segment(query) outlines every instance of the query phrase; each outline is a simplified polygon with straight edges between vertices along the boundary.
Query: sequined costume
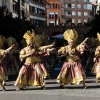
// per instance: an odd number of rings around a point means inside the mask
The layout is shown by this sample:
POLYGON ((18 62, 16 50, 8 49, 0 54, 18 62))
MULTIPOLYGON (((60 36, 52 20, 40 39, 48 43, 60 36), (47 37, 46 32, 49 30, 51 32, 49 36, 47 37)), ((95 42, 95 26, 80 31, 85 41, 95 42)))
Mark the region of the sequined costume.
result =
POLYGON ((74 30, 71 29, 70 31, 70 29, 64 32, 64 39, 68 41, 68 45, 60 48, 58 51, 58 55, 60 54, 66 56, 66 58, 65 62, 64 62, 60 72, 57 78, 57 82, 61 84, 60 85, 61 88, 70 83, 71 84, 80 84, 82 81, 85 89, 86 88, 85 81, 85 74, 81 63, 80 54, 83 54, 85 50, 85 46, 84 45, 85 41, 87 41, 87 39, 84 40, 80 45, 76 46, 75 45, 76 42, 78 37, 78 33, 74 30))
POLYGON ((45 85, 45 84, 44 80, 47 75, 47 72, 44 66, 41 62, 41 56, 46 54, 46 52, 41 52, 41 50, 37 50, 34 46, 35 42, 34 44, 34 39, 37 39, 37 37, 32 29, 32 32, 28 31, 25 33, 23 37, 25 38, 27 45, 26 47, 21 50, 20 55, 20 59, 21 61, 25 60, 25 62, 21 68, 19 72, 18 78, 17 79, 14 85, 18 87, 20 88, 18 89, 24 89, 27 85, 30 86, 35 86, 33 85, 38 86, 42 86, 40 87, 44 89, 45 85))

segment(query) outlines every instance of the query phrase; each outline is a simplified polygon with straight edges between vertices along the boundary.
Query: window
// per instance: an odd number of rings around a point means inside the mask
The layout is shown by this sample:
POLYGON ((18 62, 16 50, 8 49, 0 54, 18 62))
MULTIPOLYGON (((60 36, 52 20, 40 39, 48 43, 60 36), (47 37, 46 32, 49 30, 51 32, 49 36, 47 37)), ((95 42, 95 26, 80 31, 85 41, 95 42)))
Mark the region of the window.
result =
POLYGON ((77 2, 80 2, 80 0, 77 0, 77 2))
POLYGON ((87 5, 84 5, 84 9, 87 9, 87 5))
POLYGON ((84 16, 88 16, 88 13, 86 12, 84 12, 84 16))
POLYGON ((84 0, 84 2, 89 2, 89 0, 84 0))
POLYGON ((66 8, 68 8, 68 4, 66 4, 66 8))
POLYGON ((78 19, 78 23, 82 23, 82 20, 80 19, 78 19))
POLYGON ((54 21, 50 21, 49 24, 49 25, 53 25, 54 27, 54 21))
POLYGON ((72 15, 75 16, 76 14, 76 12, 72 12, 72 15))
POLYGON ((59 24, 57 20, 56 23, 57 26, 59 24))
POLYGON ((75 4, 71 4, 71 7, 74 8, 75 8, 75 4))
POLYGON ((92 4, 87 4, 87 9, 92 10, 92 4))
POLYGON ((50 23, 54 23, 54 21, 50 21, 50 23))
POLYGON ((71 18, 67 18, 66 21, 66 23, 68 23, 72 22, 72 19, 71 18))
POLYGON ((93 2, 95 0, 89 0, 89 2, 93 2))
POLYGON ((81 5, 77 5, 78 8, 81 8, 81 5))
POLYGON ((72 19, 72 23, 75 23, 75 19, 72 19))
POLYGON ((54 13, 49 13, 49 19, 54 19, 54 13))
POLYGON ((70 8, 71 6, 70 2, 69 4, 68 2, 66 5, 66 8, 70 8))
POLYGON ((87 23, 87 19, 84 19, 84 23, 87 23))
POLYGON ((71 16, 71 11, 70 10, 66 10, 66 14, 67 16, 71 16))
POLYGON ((78 16, 81 16, 81 12, 78 12, 78 16))

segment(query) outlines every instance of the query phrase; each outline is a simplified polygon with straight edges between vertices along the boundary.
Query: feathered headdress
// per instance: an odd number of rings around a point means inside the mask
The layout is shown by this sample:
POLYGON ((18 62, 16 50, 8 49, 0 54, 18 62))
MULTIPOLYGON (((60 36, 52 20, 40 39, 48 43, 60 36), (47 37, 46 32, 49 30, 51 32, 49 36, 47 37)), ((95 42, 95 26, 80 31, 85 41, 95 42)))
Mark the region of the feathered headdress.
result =
POLYGON ((47 40, 47 35, 39 34, 37 35, 35 35, 34 42, 34 43, 38 48, 46 44, 43 43, 47 42, 45 43, 49 42, 47 40))
POLYGON ((76 30, 72 29, 74 30, 71 29, 67 29, 69 30, 65 31, 63 35, 65 40, 67 40, 69 42, 73 40, 73 42, 76 42, 78 37, 78 32, 77 34, 76 30))
POLYGON ((35 32, 27 31, 24 35, 23 37, 26 41, 27 45, 28 45, 33 42, 33 40, 35 36, 35 32))
POLYGON ((97 33, 97 37, 100 43, 100 33, 97 33))
POLYGON ((0 47, 3 47, 3 45, 5 41, 5 37, 1 35, 0 36, 0 47))

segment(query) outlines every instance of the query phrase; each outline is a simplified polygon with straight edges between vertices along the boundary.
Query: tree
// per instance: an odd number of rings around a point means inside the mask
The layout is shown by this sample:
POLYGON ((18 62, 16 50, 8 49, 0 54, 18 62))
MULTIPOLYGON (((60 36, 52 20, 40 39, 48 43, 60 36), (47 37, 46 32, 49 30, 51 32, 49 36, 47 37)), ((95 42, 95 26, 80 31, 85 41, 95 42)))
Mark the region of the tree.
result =
POLYGON ((5 8, 3 7, 1 7, 0 10, 0 34, 6 37, 12 36, 18 41, 22 39, 23 38, 23 34, 28 30, 32 29, 36 30, 35 26, 30 23, 31 22, 24 19, 14 18, 12 17, 12 13, 7 12, 9 11, 4 12, 5 8))
POLYGON ((90 26, 90 31, 88 32, 88 36, 91 37, 97 37, 97 32, 99 32, 100 34, 100 11, 98 11, 98 13, 94 16, 96 17, 91 20, 89 20, 87 24, 84 25, 90 26))

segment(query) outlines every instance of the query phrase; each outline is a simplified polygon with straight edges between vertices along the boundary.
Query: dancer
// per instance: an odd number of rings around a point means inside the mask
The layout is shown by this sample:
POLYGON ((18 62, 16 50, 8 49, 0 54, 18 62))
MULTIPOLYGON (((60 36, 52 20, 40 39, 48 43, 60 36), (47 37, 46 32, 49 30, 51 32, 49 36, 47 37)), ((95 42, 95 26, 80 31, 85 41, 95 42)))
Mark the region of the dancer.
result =
MULTIPOLYGON (((34 47, 34 43, 33 41, 36 37, 34 31, 30 32, 32 31, 27 31, 24 35, 23 37, 25 38, 27 45, 27 46, 20 51, 20 59, 21 61, 25 60, 25 62, 21 69, 20 69, 18 77, 14 85, 18 87, 18 90, 22 90, 27 86, 35 86, 33 85, 38 86, 42 87, 41 88, 41 89, 45 89, 44 74, 44 72, 47 72, 44 70, 44 66, 41 65, 41 60, 40 56, 45 54, 47 52, 43 52, 40 48, 40 51, 35 48, 37 47, 34 47)), ((46 76, 46 73, 45 74, 46 76)))
POLYGON ((60 88, 64 88, 64 85, 66 85, 70 83, 71 84, 78 84, 83 83, 84 89, 86 88, 85 79, 85 75, 81 62, 80 55, 82 55, 84 53, 86 45, 85 45, 88 38, 85 39, 80 45, 76 46, 75 45, 76 42, 78 37, 78 33, 74 30, 70 29, 66 31, 65 31, 63 35, 64 37, 64 39, 68 41, 68 45, 64 47, 60 47, 62 48, 58 50, 58 55, 61 55, 59 54, 66 56, 66 59, 57 78, 57 82, 60 83, 60 88))
POLYGON ((17 59, 18 61, 17 57, 18 59, 17 55, 19 55, 18 44, 16 40, 14 40, 16 39, 11 36, 6 39, 7 47, 12 46, 10 45, 15 44, 15 48, 11 50, 9 54, 7 56, 7 64, 8 66, 7 67, 8 75, 13 75, 11 76, 16 75, 17 75, 19 70, 19 65, 17 59))
MULTIPOLYGON (((100 46, 98 46, 95 51, 95 55, 94 59, 93 59, 95 63, 94 66, 94 71, 96 74, 96 82, 100 82, 100 46)), ((97 33, 98 40, 100 41, 100 33, 97 33)))
MULTIPOLYGON (((14 47, 16 45, 12 44, 8 49, 4 50, 5 49, 0 48, 0 84, 2 87, 4 92, 6 90, 4 85, 6 85, 4 83, 6 80, 8 76, 7 73, 7 68, 6 70, 7 66, 6 67, 4 59, 8 53, 10 53, 10 52, 14 47)), ((2 45, 3 47, 3 43, 5 42, 5 37, 1 35, 0 36, 0 47, 2 45)))

